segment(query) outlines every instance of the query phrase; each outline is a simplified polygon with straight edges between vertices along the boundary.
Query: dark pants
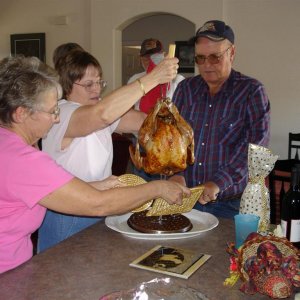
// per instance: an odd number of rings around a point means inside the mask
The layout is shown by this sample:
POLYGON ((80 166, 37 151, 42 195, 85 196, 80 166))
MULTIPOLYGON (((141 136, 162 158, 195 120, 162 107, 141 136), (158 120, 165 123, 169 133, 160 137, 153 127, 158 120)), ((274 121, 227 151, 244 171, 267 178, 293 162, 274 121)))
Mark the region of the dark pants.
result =
POLYGON ((207 203, 209 204, 203 205, 198 202, 195 204, 194 209, 201 211, 210 213, 218 217, 222 218, 233 219, 235 215, 239 214, 240 203, 240 199, 234 199, 230 200, 228 200, 212 202, 207 203))
POLYGON ((138 176, 139 176, 148 182, 152 181, 153 180, 157 180, 161 179, 160 175, 158 174, 152 174, 154 175, 146 173, 143 169, 139 170, 133 166, 133 173, 138 176))

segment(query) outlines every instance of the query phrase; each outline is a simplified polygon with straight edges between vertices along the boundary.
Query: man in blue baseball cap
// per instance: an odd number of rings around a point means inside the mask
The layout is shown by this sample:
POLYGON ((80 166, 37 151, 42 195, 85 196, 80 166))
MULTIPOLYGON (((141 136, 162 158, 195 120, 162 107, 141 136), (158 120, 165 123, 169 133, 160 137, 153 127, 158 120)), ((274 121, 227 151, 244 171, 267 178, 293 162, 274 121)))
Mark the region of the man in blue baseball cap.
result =
POLYGON ((269 138, 270 104, 264 86, 257 80, 244 75, 236 71, 232 67, 236 51, 234 33, 231 27, 220 20, 212 20, 207 22, 197 30, 196 34, 191 40, 195 46, 195 62, 198 68, 199 75, 188 78, 180 82, 173 96, 173 101, 182 116, 193 127, 195 142, 195 164, 189 167, 181 174, 176 175, 184 175, 187 186, 191 187, 201 184, 205 185, 204 191, 195 207, 200 210, 208 212, 220 217, 230 218, 239 213, 240 198, 246 186, 248 179, 247 155, 249 143, 268 146, 269 138))

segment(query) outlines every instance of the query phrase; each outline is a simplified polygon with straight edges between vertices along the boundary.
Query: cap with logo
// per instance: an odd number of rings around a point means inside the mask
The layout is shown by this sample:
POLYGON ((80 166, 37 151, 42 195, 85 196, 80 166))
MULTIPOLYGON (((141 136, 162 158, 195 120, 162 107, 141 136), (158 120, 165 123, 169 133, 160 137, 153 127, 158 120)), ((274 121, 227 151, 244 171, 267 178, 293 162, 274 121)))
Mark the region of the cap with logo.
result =
POLYGON ((205 37, 211 40, 216 41, 221 41, 225 39, 229 40, 233 45, 234 43, 234 33, 230 26, 226 25, 223 21, 216 20, 213 20, 206 22, 203 26, 198 29, 195 36, 191 39, 191 42, 196 42, 199 37, 205 37))
POLYGON ((161 52, 163 50, 162 43, 158 40, 153 38, 149 38, 144 40, 141 45, 140 56, 150 55, 152 54, 161 52))

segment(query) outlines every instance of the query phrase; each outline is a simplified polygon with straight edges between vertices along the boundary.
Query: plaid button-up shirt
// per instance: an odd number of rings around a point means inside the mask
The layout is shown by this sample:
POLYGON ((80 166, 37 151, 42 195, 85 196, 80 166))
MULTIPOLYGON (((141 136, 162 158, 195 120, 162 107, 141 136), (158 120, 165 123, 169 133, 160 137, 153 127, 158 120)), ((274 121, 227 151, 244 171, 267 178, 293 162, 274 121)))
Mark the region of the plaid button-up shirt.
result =
POLYGON ((269 127, 270 119, 270 104, 263 85, 259 81, 232 70, 230 76, 216 95, 210 96, 208 85, 200 76, 188 78, 179 84, 173 96, 173 101, 182 116, 192 127, 194 131, 195 147, 195 163, 183 172, 188 186, 191 187, 209 181, 215 182, 220 187, 219 199, 230 198, 243 192, 246 186, 248 178, 248 170, 247 159, 249 143, 268 146, 270 133, 269 127))

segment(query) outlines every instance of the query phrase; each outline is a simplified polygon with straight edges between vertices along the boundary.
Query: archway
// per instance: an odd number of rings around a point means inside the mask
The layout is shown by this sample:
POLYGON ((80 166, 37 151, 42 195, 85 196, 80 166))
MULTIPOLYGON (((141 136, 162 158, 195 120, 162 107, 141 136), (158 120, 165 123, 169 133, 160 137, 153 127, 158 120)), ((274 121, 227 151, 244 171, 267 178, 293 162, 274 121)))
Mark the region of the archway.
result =
MULTIPOLYGON (((166 52, 168 49, 168 45, 177 41, 187 41, 195 32, 195 24, 188 20, 177 15, 165 13, 149 13, 143 15, 137 16, 123 23, 119 28, 122 38, 122 84, 126 84, 129 77, 135 73, 143 71, 139 63, 139 51, 141 43, 145 38, 153 37, 159 39, 162 43, 166 52)), ((184 73, 185 78, 194 74, 189 73, 184 73)))

